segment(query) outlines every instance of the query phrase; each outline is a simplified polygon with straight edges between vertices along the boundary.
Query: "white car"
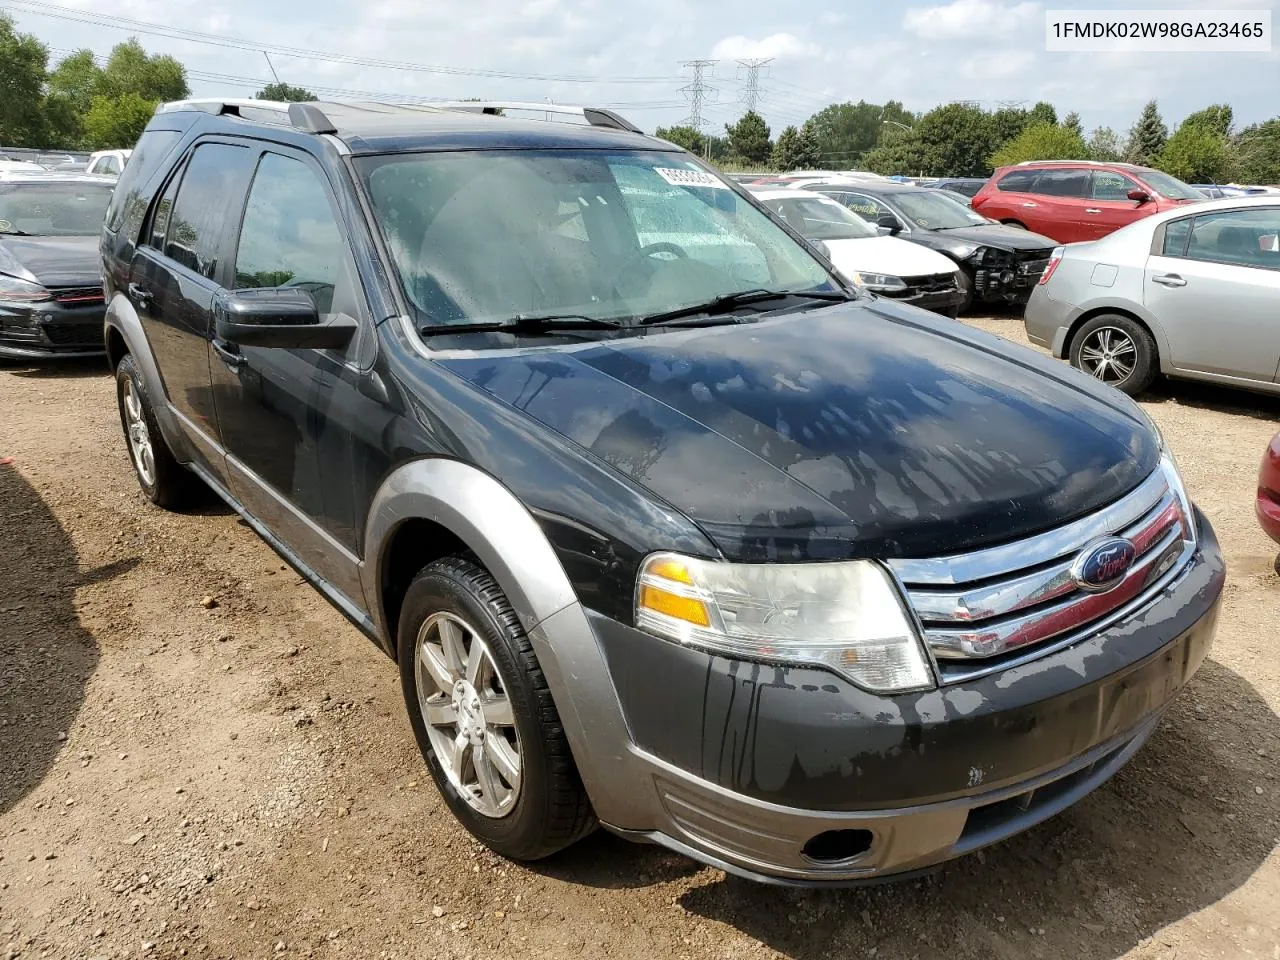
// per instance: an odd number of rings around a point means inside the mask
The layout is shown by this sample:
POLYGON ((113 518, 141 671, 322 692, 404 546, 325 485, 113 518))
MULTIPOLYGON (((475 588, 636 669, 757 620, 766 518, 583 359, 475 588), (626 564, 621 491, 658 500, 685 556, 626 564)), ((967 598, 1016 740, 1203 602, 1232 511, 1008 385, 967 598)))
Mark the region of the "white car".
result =
POLYGON ((118 178, 133 150, 123 149, 94 152, 90 155, 85 172, 91 174, 96 174, 110 176, 118 178))
POLYGON ((45 172, 45 168, 35 163, 26 161, 14 160, 0 160, 0 173, 41 173, 45 172))
POLYGON ((822 195, 794 188, 751 189, 754 196, 784 222, 825 253, 839 272, 852 283, 878 294, 952 316, 957 315, 965 296, 954 262, 938 252, 896 237, 880 235, 876 227, 859 217, 837 201, 822 195))

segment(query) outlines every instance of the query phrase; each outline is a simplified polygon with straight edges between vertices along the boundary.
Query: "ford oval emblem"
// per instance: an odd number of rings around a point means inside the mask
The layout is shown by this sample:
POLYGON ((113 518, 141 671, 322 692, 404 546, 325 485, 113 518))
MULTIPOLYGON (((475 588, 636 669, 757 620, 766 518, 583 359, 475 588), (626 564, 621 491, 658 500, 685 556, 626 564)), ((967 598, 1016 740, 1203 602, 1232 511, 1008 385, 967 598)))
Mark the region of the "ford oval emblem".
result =
POLYGON ((1090 544, 1078 554, 1072 564, 1071 573, 1074 582, 1082 590, 1096 593, 1108 591, 1121 582, 1132 566, 1135 558, 1135 548, 1131 542, 1123 538, 1113 537, 1103 539, 1090 544))

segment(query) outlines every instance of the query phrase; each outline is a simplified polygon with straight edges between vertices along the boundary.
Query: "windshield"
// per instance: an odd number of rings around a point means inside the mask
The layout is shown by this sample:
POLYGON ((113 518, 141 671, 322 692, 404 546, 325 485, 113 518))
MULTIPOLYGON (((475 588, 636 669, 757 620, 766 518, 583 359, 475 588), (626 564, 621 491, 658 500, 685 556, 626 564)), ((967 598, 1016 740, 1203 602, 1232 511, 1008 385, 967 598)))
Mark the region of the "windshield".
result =
POLYGON ((817 260, 766 215, 682 154, 590 151, 497 151, 402 154, 358 159, 356 163, 407 298, 427 325, 499 322, 523 315, 570 314, 591 319, 626 321, 691 306, 744 290, 831 291, 840 289, 817 260))
POLYGON ((920 189, 916 191, 896 193, 888 197, 905 215, 913 225, 929 230, 948 229, 988 223, 986 218, 961 202, 937 191, 920 189))
POLYGON ((40 236, 93 236, 99 233, 112 191, 110 184, 51 182, 47 183, 0 183, 0 233, 17 233, 40 236))
POLYGON ((876 229, 836 201, 811 197, 768 199, 760 201, 776 212, 791 227, 808 239, 832 240, 877 237, 878 233, 876 229))
POLYGON ((1196 199, 1207 199, 1205 194, 1174 177, 1158 170, 1150 169, 1142 169, 1139 174, 1143 180, 1159 194, 1166 198, 1175 200, 1196 199))

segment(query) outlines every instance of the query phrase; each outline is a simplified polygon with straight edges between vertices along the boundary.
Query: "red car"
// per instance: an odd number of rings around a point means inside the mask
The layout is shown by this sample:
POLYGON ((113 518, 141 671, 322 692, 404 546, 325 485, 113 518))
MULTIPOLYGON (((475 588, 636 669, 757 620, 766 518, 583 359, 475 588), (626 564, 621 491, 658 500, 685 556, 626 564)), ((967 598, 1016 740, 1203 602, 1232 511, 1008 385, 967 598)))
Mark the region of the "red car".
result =
POLYGON ((1020 226, 1063 243, 1096 240, 1136 220, 1189 203, 1207 199, 1203 193, 1158 170, 1124 163, 1101 163, 1085 161, 1037 161, 999 168, 972 200, 972 208, 995 221, 1020 226))
POLYGON ((1264 457, 1260 471, 1256 501, 1256 514, 1263 529, 1275 542, 1280 543, 1280 432, 1272 440, 1264 457))

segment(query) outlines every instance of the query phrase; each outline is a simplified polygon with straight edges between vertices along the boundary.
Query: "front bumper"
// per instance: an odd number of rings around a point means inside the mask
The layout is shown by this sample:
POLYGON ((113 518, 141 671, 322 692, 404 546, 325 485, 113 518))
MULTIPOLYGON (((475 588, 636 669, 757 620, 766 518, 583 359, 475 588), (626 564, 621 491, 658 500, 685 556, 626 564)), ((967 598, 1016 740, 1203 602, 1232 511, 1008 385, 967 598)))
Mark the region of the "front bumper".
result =
POLYGON ((66 305, 52 301, 21 307, 0 307, 0 356, 20 358, 81 357, 101 356, 104 352, 103 325, 106 306, 100 301, 89 304, 66 305))
POLYGON ((947 314, 955 312, 963 303, 964 293, 953 282, 946 286, 939 285, 932 288, 912 286, 900 294, 881 292, 877 295, 902 303, 939 313, 947 314))
MULTIPOLYGON (((617 833, 659 843, 731 872, 773 883, 815 885, 858 883, 915 872, 1011 836, 1059 812, 1108 779, 1149 738, 1165 708, 1198 668, 1212 643, 1225 573, 1221 554, 1208 523, 1198 515, 1201 548, 1179 578, 1136 614, 1073 645, 1016 668, 922 694, 886 698, 866 693, 828 672, 731 661, 659 640, 597 614, 589 615, 624 721, 626 743, 592 745, 596 757, 610 756, 607 796, 592 798, 602 822, 617 833)), ((584 771, 589 790, 605 771, 584 771)))

